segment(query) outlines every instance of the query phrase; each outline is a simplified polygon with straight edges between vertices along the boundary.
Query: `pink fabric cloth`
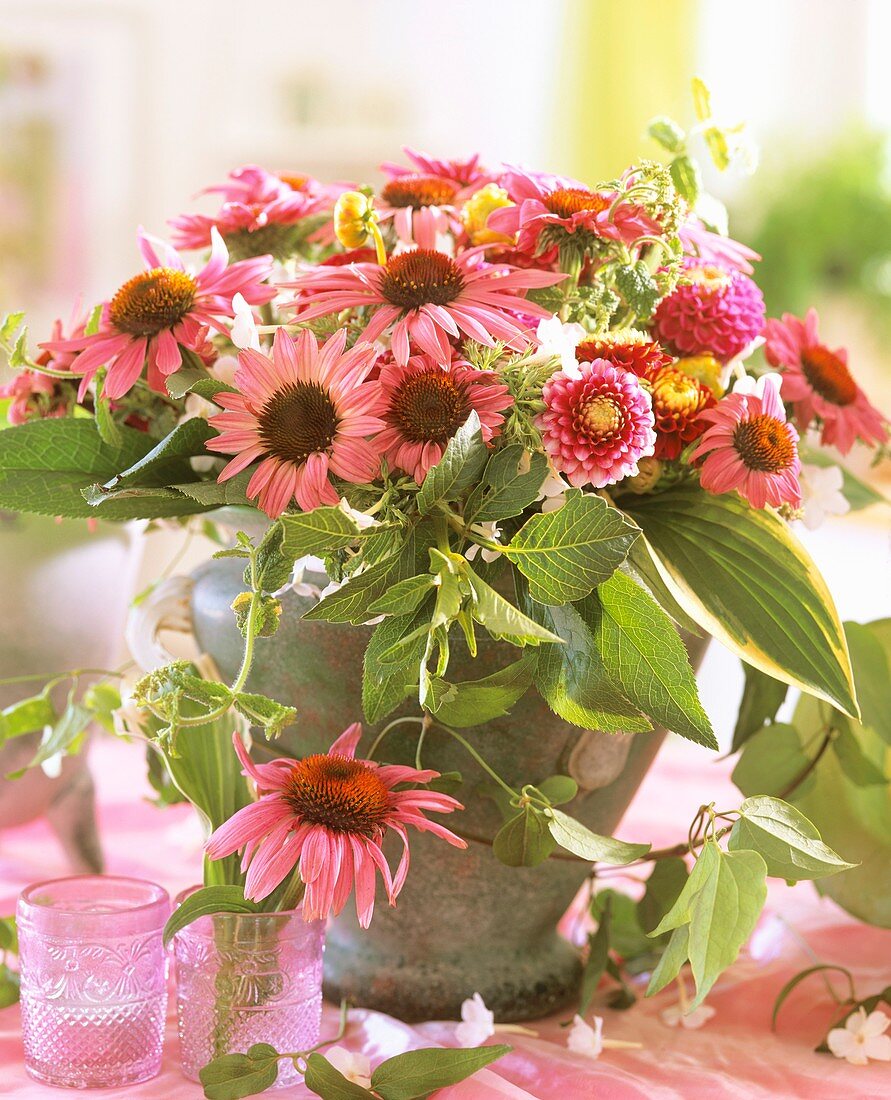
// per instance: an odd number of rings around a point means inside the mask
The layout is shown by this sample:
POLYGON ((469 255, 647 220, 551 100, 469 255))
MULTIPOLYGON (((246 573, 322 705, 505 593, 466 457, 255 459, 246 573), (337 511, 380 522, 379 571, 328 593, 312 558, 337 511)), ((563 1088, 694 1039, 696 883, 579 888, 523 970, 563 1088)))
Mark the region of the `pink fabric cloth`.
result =
MULTIPOLYGON (((660 1011, 677 1000, 673 987, 623 1013, 599 1008, 607 1038, 641 1041, 642 1050, 606 1050, 596 1062, 568 1052, 565 1045, 567 1012, 533 1025, 539 1037, 507 1035, 514 1052, 468 1082, 439 1093, 446 1100, 584 1100, 766 1100, 784 1096, 814 1100, 874 1100, 891 1095, 891 1069, 884 1063, 859 1068, 812 1050, 837 1012, 818 979, 811 979, 788 999, 776 1034, 770 1031, 770 1012, 776 994, 791 975, 819 960, 843 964, 852 970, 861 996, 878 991, 891 981, 891 933, 859 925, 805 884, 791 890, 780 883, 772 885, 766 911, 747 953, 721 978, 707 1000, 718 1012, 701 1030, 670 1029, 660 1019, 660 1011)), ((160 811, 148 804, 140 748, 106 740, 94 747, 92 764, 99 785, 100 821, 109 871, 140 876, 162 883, 172 894, 197 880, 200 872, 199 841, 187 806, 160 811)), ((738 806, 740 797, 728 780, 728 763, 715 763, 700 748, 676 741, 667 747, 646 781, 619 832, 623 839, 670 843, 683 836, 699 802, 717 800, 720 809, 738 806)), ((54 838, 42 821, 0 833, 0 916, 12 912, 19 889, 31 881, 69 873, 54 838)), ((453 1023, 433 1022, 411 1026, 377 1013, 354 1009, 343 1045, 366 1052, 373 1063, 418 1046, 455 1045, 453 1023)), ((32 1082, 24 1072, 18 1006, 0 1012, 0 1093, 4 1098, 57 1099, 61 1093, 32 1082)), ((185 1100, 202 1096, 200 1088, 181 1077, 172 1001, 162 1076, 114 1095, 185 1100)), ((323 1034, 335 1033, 337 1009, 326 1006, 323 1034)), ((269 1094, 285 1098, 311 1095, 301 1087, 269 1094)))

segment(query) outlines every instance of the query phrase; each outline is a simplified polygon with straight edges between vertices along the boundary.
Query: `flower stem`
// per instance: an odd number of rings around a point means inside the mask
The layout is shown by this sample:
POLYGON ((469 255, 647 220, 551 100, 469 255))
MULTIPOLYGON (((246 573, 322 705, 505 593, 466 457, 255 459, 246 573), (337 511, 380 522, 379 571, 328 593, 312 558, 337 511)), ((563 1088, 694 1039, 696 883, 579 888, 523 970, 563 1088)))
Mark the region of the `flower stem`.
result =
POLYGON ((507 793, 513 798, 517 799, 521 796, 499 776, 464 737, 451 728, 439 722, 434 719, 431 724, 438 727, 458 741, 488 775, 507 793))

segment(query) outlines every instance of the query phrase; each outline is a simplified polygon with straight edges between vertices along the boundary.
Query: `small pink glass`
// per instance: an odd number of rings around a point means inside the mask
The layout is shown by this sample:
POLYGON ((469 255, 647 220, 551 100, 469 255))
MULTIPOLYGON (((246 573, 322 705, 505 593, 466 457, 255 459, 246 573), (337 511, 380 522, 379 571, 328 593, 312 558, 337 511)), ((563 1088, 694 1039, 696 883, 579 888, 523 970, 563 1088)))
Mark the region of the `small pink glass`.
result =
POLYGON ((17 909, 21 981, 21 1003, 26 1068, 31 1077, 46 1084, 77 1088, 122 1086, 147 1080, 159 1074, 166 1009, 166 959, 161 934, 170 909, 168 892, 151 882, 120 876, 86 875, 36 883, 23 890, 17 909))
MULTIPOLYGON (((282 1053, 297 1053, 318 1044, 322 1009, 322 958, 324 947, 324 921, 305 922, 299 909, 294 911, 253 914, 220 913, 199 918, 175 934, 174 949, 182 1072, 190 1079, 198 1082, 200 1070, 214 1058, 227 1053, 244 1053, 255 1043, 266 1042, 282 1053)), ((281 1059, 275 1087, 285 1087, 303 1080, 291 1061, 281 1059)), ((180 901, 192 891, 185 891, 176 901, 180 901)))

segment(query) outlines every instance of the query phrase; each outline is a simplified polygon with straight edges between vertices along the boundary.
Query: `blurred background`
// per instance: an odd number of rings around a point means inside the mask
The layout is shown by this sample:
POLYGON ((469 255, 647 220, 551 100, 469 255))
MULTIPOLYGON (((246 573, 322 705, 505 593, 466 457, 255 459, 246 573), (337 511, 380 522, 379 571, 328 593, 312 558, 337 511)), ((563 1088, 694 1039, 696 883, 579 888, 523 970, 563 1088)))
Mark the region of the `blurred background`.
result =
MULTIPOLYGON (((139 267, 134 227, 163 234, 167 217, 215 204, 195 194, 246 162, 322 177, 375 182, 380 161, 397 159, 404 143, 444 157, 471 153, 578 176, 590 183, 615 175, 636 157, 658 155, 643 135, 648 119, 660 113, 691 123, 690 76, 705 78, 722 119, 748 122, 762 155, 757 175, 707 173, 707 185, 730 206, 732 232, 765 255, 757 274, 772 314, 817 305, 828 343, 848 345, 855 375, 877 405, 891 410, 891 175, 887 145, 891 126, 891 4, 886 0, 457 0, 437 4, 408 0, 269 0, 255 6, 234 0, 0 0, 0 311, 28 308, 34 341, 79 297, 89 304, 107 296, 139 267)), ((880 507, 802 534, 827 576, 845 618, 871 619, 891 612, 888 511, 880 507)), ((122 586, 137 592, 177 550, 170 533, 151 540, 136 567, 126 552, 95 566, 96 602, 117 609, 122 586)), ((735 660, 714 652, 705 671, 704 699, 726 737, 741 682, 735 660)), ((21 590, 43 591, 45 580, 24 578, 30 555, 20 534, 0 549, 21 590)), ((67 554, 72 532, 38 522, 32 537, 67 554)), ((128 536, 100 528, 88 553, 110 539, 119 549, 128 536)), ((196 540, 183 563, 207 553, 196 540)))

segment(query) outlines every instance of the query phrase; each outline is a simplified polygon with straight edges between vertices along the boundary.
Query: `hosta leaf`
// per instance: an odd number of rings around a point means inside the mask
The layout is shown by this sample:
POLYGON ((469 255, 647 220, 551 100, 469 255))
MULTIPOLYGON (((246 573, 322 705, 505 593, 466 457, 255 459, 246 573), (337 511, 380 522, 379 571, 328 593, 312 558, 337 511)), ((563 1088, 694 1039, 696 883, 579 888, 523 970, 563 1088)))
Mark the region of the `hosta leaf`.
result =
POLYGON ((827 700, 853 716, 858 715, 846 642, 831 596, 816 567, 784 522, 770 510, 755 510, 735 494, 712 495, 694 486, 683 486, 650 498, 641 497, 626 506, 658 557, 661 576, 681 605, 693 618, 740 657, 770 675, 827 700))
POLYGON ((657 723, 697 743, 716 750, 718 746, 709 719, 700 702, 695 677, 682 642, 671 620, 646 591, 624 574, 617 572, 600 586, 591 601, 599 600, 601 612, 595 634, 604 665, 629 700, 657 723))
POLYGON ((638 533, 621 513, 599 497, 573 492, 567 494, 565 504, 557 511, 533 515, 512 539, 504 553, 528 579, 530 597, 539 603, 560 605, 583 598, 598 584, 608 579, 624 560, 638 533))

